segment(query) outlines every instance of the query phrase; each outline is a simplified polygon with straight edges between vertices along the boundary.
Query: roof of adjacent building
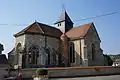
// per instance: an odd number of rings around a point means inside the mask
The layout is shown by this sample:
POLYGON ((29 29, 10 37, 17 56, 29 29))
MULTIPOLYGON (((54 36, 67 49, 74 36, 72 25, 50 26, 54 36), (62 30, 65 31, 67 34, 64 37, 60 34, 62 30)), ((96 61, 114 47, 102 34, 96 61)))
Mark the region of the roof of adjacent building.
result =
POLYGON ((0 54, 0 68, 10 67, 9 66, 8 61, 5 54, 0 54))
POLYGON ((68 15, 66 11, 62 11, 62 12, 59 18, 56 22, 55 24, 59 22, 65 21, 73 23, 69 16, 68 15))
POLYGON ((0 54, 0 64, 8 64, 8 62, 5 54, 0 54))
POLYGON ((58 29, 54 27, 44 24, 38 22, 34 22, 34 23, 30 25, 21 31, 14 35, 16 37, 26 33, 38 34, 42 34, 55 37, 59 38, 61 36, 62 32, 58 29))
POLYGON ((71 29, 67 32, 66 31, 66 35, 70 38, 76 38, 81 37, 85 37, 85 36, 87 33, 89 29, 93 23, 91 22, 86 24, 85 24, 75 27, 71 29))

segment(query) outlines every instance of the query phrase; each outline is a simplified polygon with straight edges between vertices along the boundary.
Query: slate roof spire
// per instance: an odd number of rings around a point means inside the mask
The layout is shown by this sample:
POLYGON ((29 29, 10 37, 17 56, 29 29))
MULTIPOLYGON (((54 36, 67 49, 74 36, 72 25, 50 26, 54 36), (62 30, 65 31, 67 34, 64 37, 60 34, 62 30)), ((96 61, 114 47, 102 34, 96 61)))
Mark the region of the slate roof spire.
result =
POLYGON ((55 23, 56 27, 62 31, 64 33, 65 33, 71 29, 73 28, 73 23, 69 16, 68 15, 65 9, 63 8, 59 18, 58 19, 55 23))
POLYGON ((55 23, 56 24, 60 22, 64 21, 68 22, 73 23, 69 16, 68 15, 65 9, 63 8, 59 18, 55 23))

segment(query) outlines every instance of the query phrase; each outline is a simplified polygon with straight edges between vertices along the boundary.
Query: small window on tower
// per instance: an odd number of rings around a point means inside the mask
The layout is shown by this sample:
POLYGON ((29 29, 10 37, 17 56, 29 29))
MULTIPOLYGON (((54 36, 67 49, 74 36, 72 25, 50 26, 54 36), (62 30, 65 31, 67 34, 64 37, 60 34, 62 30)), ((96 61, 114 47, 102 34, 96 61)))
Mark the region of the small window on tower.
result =
POLYGON ((59 26, 61 26, 61 23, 59 23, 59 26))
POLYGON ((61 26, 61 23, 58 23, 58 26, 61 26))

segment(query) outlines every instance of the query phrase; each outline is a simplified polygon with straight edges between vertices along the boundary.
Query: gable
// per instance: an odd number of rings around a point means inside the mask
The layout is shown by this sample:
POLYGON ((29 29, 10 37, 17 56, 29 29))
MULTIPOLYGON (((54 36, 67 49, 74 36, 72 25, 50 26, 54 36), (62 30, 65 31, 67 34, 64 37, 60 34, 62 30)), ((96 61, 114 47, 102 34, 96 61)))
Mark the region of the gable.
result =
POLYGON ((38 24, 33 24, 35 25, 31 25, 26 31, 26 32, 37 33, 44 33, 41 28, 38 24))
POLYGON ((42 29, 40 28, 36 22, 32 24, 22 30, 14 35, 16 37, 26 33, 43 33, 42 29))
POLYGON ((58 29, 54 27, 44 24, 38 22, 34 22, 34 23, 30 25, 21 31, 14 35, 15 37, 25 34, 41 34, 55 37, 59 38, 61 36, 62 32, 58 29))
POLYGON ((94 24, 92 23, 85 36, 85 38, 89 38, 88 37, 95 40, 92 41, 96 41, 96 40, 100 42, 101 42, 100 38, 94 24))

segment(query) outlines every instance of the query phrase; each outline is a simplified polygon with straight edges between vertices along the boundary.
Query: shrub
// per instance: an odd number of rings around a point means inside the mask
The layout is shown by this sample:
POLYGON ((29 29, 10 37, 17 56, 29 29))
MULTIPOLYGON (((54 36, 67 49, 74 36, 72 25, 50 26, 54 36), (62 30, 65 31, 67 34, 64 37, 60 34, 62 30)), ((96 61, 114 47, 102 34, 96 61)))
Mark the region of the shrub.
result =
POLYGON ((38 68, 36 71, 36 74, 39 75, 47 75, 48 74, 48 70, 46 69, 42 69, 38 68))
POLYGON ((104 55, 105 61, 105 65, 112 66, 113 62, 113 61, 110 57, 109 55, 104 55))

